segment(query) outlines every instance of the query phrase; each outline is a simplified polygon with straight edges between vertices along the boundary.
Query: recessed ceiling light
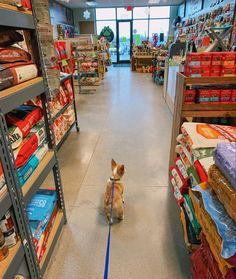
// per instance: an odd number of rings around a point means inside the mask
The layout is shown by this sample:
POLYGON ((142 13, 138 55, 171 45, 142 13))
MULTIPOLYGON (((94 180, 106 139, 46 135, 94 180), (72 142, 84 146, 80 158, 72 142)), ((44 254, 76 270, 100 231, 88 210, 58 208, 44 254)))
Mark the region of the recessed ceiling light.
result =
POLYGON ((160 2, 160 0, 149 0, 148 4, 159 4, 160 2))
POLYGON ((96 6, 97 4, 98 3, 94 0, 87 0, 86 3, 88 6, 96 6))

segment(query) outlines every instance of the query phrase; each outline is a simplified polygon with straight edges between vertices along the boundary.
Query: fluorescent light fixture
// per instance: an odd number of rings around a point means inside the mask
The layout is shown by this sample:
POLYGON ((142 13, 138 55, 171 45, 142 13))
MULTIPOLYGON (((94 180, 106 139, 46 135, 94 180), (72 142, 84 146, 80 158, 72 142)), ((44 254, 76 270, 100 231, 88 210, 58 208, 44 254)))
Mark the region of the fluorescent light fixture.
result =
POLYGON ((86 1, 86 4, 89 6, 96 6, 97 4, 98 3, 94 0, 88 1, 90 0, 86 1))
POLYGON ((160 2, 160 0, 149 0, 148 4, 159 4, 160 2))

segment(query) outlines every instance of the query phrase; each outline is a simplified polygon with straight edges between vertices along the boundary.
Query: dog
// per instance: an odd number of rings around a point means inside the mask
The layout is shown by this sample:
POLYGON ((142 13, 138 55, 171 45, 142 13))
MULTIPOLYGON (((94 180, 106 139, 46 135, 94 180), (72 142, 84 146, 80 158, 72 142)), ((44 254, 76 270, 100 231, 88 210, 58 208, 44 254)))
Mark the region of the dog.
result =
POLYGON ((123 197, 124 191, 124 186, 121 180, 125 172, 125 168, 123 164, 117 164, 113 158, 111 161, 112 177, 108 180, 104 199, 104 211, 107 218, 108 222, 112 224, 113 222, 112 216, 110 216, 110 210, 112 199, 112 183, 114 180, 114 188, 113 207, 113 213, 117 218, 120 221, 124 219, 124 209, 123 205, 124 201, 124 195, 123 197))

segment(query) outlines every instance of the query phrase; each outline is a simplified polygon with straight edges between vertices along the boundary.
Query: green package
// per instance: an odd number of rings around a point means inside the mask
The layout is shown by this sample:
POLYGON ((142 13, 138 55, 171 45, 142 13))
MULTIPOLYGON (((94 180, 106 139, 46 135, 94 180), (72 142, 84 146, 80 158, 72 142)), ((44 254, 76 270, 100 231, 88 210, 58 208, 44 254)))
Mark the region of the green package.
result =
POLYGON ((192 205, 191 199, 190 198, 188 194, 185 194, 184 197, 184 201, 183 205, 185 209, 190 221, 192 225, 194 230, 197 237, 198 239, 201 229, 201 227, 196 217, 194 209, 192 205))
POLYGON ((197 186, 197 185, 201 183, 201 181, 196 170, 194 166, 192 166, 187 169, 187 173, 190 179, 191 183, 191 187, 197 186))

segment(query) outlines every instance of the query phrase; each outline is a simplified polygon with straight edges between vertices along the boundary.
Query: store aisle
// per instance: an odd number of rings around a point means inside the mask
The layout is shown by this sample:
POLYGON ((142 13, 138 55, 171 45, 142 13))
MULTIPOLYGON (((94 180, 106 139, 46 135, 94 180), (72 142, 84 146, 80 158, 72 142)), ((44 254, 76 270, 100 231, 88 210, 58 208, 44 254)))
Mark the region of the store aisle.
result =
POLYGON ((59 157, 67 211, 68 223, 65 227, 45 277, 49 279, 60 278, 81 279, 98 279, 103 278, 103 274, 108 227, 104 218, 102 206, 106 182, 110 175, 110 165, 111 157, 126 165, 127 172, 125 176, 125 220, 119 224, 112 226, 112 233, 109 275, 111 279, 162 279, 166 278, 175 279, 190 278, 188 267, 188 258, 186 250, 183 245, 182 235, 177 208, 173 195, 169 189, 167 173, 171 131, 171 116, 161 94, 161 88, 150 81, 150 75, 133 73, 127 68, 110 68, 103 85, 94 95, 80 95, 78 108, 81 131, 79 135, 75 132, 71 134, 59 153, 59 157))

